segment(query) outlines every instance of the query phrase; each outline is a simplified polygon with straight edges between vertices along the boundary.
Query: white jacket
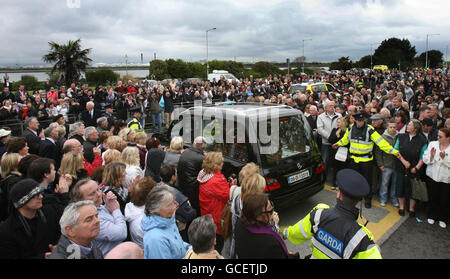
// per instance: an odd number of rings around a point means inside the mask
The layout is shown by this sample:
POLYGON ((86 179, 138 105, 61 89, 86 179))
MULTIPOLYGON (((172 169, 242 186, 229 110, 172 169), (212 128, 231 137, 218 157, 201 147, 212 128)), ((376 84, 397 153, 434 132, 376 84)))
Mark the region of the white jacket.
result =
POLYGON ((142 219, 144 215, 144 212, 145 206, 136 207, 133 203, 130 202, 126 204, 125 211, 125 220, 128 222, 129 226, 131 240, 142 248, 143 248, 143 240, 144 232, 141 227, 142 219))
POLYGON ((445 156, 443 160, 440 156, 440 146, 438 141, 433 141, 429 143, 427 150, 423 153, 423 160, 427 167, 426 172, 427 176, 431 178, 437 182, 450 183, 450 146, 447 147, 445 151, 445 156), (430 157, 431 150, 433 147, 437 150, 432 160, 430 157))
POLYGON ((337 119, 341 117, 342 117, 340 113, 335 113, 331 116, 328 115, 327 112, 323 112, 325 113, 320 114, 317 119, 317 130, 319 135, 321 135, 322 139, 322 144, 327 144, 329 145, 328 139, 331 133, 332 129, 337 127, 337 119))

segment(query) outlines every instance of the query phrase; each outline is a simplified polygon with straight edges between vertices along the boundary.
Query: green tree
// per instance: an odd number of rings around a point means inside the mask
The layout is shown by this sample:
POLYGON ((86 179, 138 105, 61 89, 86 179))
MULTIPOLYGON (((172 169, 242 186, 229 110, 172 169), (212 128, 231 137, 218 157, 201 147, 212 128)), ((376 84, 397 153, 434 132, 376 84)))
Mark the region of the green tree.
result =
POLYGON ((154 78, 157 80, 162 80, 168 78, 169 76, 167 63, 166 62, 162 60, 157 59, 150 62, 150 69, 149 67, 150 73, 150 77, 154 78))
POLYGON ((272 63, 263 61, 261 61, 252 65, 252 70, 256 72, 260 73, 264 76, 267 76, 271 74, 277 74, 281 71, 280 70, 277 66, 272 63))
POLYGON ((332 62, 330 66, 330 70, 340 70, 344 71, 349 70, 353 67, 353 62, 349 59, 348 55, 347 57, 343 57, 339 58, 339 60, 335 62, 332 62))
MULTIPOLYGON (((359 61, 355 62, 353 66, 357 68, 370 68, 371 66, 371 56, 369 55, 365 55, 367 56, 363 56, 359 61)), ((373 57, 372 60, 373 62, 373 57)))
POLYGON ((90 71, 86 72, 86 79, 88 83, 94 85, 101 84, 105 84, 110 83, 108 84, 114 83, 120 78, 119 74, 110 69, 97 69, 99 70, 90 71))
POLYGON ((180 78, 184 79, 188 77, 189 77, 189 75, 188 68, 186 63, 180 59, 175 60, 173 59, 169 59, 164 62, 167 64, 167 71, 171 78, 180 78))
POLYGON ((391 38, 383 41, 380 45, 375 51, 373 57, 374 65, 386 65, 390 68, 397 68, 399 63, 402 65, 402 68, 409 67, 413 65, 413 61, 416 54, 416 50, 414 46, 411 46, 411 43, 406 39, 391 38))
MULTIPOLYGON (((436 68, 441 67, 444 61, 442 52, 438 50, 429 50, 428 53, 428 67, 431 68, 436 68)), ((418 66, 423 67, 425 67, 426 52, 423 52, 417 57, 416 58, 418 66)))
POLYGON ((64 82, 67 87, 73 82, 77 82, 80 77, 82 72, 85 72, 87 67, 92 60, 88 56, 92 48, 86 49, 81 49, 81 38, 75 41, 68 40, 70 41, 66 44, 58 44, 54 42, 49 42, 50 50, 47 54, 42 57, 42 61, 49 63, 55 63, 51 71, 51 75, 52 74, 57 71, 61 73, 64 82))
POLYGON ((25 90, 29 91, 29 93, 33 93, 34 90, 38 90, 43 88, 43 82, 39 82, 34 76, 30 75, 22 75, 20 80, 13 82, 13 92, 18 90, 18 89, 20 85, 24 85, 25 90))
POLYGON ((188 71, 187 77, 190 78, 199 78, 204 79, 206 74, 206 65, 203 64, 198 62, 191 62, 187 63, 187 73, 188 71))

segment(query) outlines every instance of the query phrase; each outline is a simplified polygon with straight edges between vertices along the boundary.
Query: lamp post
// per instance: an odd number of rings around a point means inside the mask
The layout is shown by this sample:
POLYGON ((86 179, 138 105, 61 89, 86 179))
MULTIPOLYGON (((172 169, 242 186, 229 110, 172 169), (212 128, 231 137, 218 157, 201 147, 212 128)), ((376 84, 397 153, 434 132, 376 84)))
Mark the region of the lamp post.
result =
POLYGON ((209 56, 208 49, 208 32, 214 30, 216 30, 215 26, 214 28, 213 28, 206 30, 206 55, 207 53, 206 58, 206 79, 208 80, 209 69, 208 56, 209 56))
POLYGON ((303 55, 302 53, 303 58, 302 71, 304 74, 304 63, 306 59, 306 57, 304 55, 304 42, 307 41, 312 41, 312 39, 304 39, 303 38, 302 43, 303 55))
POLYGON ((447 70, 448 73, 448 44, 446 47, 446 56, 445 63, 445 67, 447 70))
POLYGON ((439 34, 427 34, 426 37, 426 54, 425 69, 429 68, 428 67, 428 37, 430 36, 437 35, 441 35, 439 34))
POLYGON ((128 77, 128 73, 127 62, 127 57, 128 59, 127 54, 125 54, 126 70, 126 74, 128 77))

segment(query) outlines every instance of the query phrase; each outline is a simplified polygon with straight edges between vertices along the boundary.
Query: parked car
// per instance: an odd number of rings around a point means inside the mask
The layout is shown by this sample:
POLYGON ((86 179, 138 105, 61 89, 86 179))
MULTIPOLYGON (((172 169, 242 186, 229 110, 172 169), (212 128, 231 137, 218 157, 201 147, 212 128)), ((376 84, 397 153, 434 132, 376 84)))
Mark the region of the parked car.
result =
POLYGON ((260 166, 261 173, 265 178, 267 183, 265 191, 277 207, 285 207, 299 202, 303 199, 311 196, 323 189, 324 179, 324 165, 316 143, 312 137, 311 129, 302 111, 283 105, 245 103, 219 103, 211 105, 190 108, 183 111, 168 130, 169 137, 182 136, 185 142, 185 147, 191 146, 195 136, 202 135, 207 139, 207 152, 215 151, 223 153, 224 161, 222 172, 226 177, 238 173, 245 164, 253 162, 260 166), (265 129, 270 138, 270 141, 261 136, 265 129), (270 132, 278 126, 278 134, 270 132))
POLYGON ((295 84, 291 85, 291 87, 289 89, 289 94, 293 95, 295 91, 299 90, 302 91, 306 92, 308 85, 308 83, 302 83, 300 84, 295 84))
POLYGON ((312 87, 315 86, 317 87, 317 92, 320 93, 324 91, 330 92, 333 91, 338 91, 332 84, 324 82, 321 82, 317 83, 309 83, 293 84, 289 90, 289 93, 292 94, 297 90, 300 90, 305 92, 307 91, 312 92, 312 87))

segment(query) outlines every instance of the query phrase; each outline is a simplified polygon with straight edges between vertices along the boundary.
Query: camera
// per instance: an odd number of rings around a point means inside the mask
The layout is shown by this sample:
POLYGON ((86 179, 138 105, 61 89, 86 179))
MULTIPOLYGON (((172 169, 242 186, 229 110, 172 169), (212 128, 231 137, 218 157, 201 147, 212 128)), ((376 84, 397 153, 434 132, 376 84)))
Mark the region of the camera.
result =
POLYGON ((237 175, 234 173, 233 173, 229 176, 228 181, 230 182, 234 180, 235 179, 237 179, 237 175))

